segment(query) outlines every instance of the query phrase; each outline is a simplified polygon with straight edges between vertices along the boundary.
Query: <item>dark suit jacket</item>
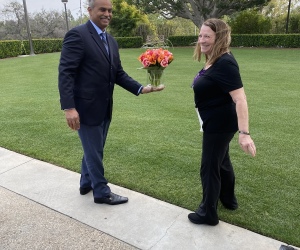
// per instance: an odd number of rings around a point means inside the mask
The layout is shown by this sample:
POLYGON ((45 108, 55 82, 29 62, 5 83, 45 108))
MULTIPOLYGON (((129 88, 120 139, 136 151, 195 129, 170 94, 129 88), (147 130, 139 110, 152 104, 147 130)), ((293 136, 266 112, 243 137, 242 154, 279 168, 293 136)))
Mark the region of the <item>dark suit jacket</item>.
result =
POLYGON ((113 37, 107 34, 107 39, 110 51, 109 57, 101 39, 90 21, 87 23, 74 28, 67 33, 64 39, 59 66, 59 87, 61 107, 63 109, 76 108, 80 116, 80 123, 92 126, 101 124, 107 114, 111 119, 113 103, 113 92, 115 83, 137 96, 139 90, 142 85, 127 75, 124 71, 121 64, 118 45, 113 37))

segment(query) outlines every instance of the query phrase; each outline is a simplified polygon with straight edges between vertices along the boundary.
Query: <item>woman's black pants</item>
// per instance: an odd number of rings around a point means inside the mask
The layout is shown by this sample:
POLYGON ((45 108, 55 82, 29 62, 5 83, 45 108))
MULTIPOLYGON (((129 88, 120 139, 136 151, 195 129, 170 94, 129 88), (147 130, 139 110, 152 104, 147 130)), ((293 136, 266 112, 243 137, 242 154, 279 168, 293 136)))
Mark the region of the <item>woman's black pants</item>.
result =
POLYGON ((196 211, 198 215, 213 223, 218 221, 217 206, 219 197, 223 204, 231 204, 236 203, 234 192, 235 181, 235 177, 229 154, 229 144, 235 133, 223 133, 213 134, 204 132, 203 135, 202 156, 200 174, 202 184, 203 196, 201 203, 196 211))

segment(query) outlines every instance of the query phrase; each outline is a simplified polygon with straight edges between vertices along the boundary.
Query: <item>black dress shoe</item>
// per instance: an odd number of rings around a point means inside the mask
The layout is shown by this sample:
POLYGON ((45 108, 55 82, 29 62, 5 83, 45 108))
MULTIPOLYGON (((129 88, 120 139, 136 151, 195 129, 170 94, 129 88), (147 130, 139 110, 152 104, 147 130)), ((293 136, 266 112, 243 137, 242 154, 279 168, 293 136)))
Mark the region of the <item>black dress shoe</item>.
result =
POLYGON ((94 190, 90 187, 84 188, 79 187, 81 188, 78 190, 80 190, 80 194, 82 195, 86 195, 88 193, 92 190, 94 190))
POLYGON ((128 202, 128 198, 127 197, 123 197, 119 195, 112 193, 110 193, 108 197, 100 198, 94 198, 94 202, 100 204, 104 203, 110 205, 116 205, 128 202))
POLYGON ((282 246, 278 249, 281 250, 297 250, 291 246, 287 246, 281 245, 282 246))
POLYGON ((201 216, 200 216, 196 213, 190 213, 188 216, 188 218, 192 223, 197 224, 205 224, 213 226, 217 225, 219 222, 219 220, 212 221, 208 221, 205 217, 201 216))

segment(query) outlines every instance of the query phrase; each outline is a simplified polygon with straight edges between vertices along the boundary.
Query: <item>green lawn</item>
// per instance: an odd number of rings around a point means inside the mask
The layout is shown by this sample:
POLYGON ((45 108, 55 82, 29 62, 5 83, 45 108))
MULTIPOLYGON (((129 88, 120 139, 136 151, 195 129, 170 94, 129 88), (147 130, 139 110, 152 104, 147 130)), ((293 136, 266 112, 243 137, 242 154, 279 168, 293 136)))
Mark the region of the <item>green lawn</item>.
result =
MULTIPOLYGON (((232 50, 239 63, 242 77, 247 95, 250 113, 250 130, 257 147, 257 156, 252 158, 241 151, 235 137, 231 147, 231 157, 236 173, 236 191, 240 208, 236 211, 228 211, 219 205, 219 215, 221 220, 231 223, 296 246, 300 246, 300 194, 299 154, 300 142, 300 117, 299 112, 300 80, 300 49, 273 49, 237 48, 232 50)), ((190 85, 194 76, 202 65, 192 60, 193 48, 172 48, 175 59, 164 73, 166 87, 164 91, 136 97, 119 87, 115 88, 114 115, 107 141, 105 154, 106 176, 110 182, 191 210, 196 209, 201 199, 201 187, 199 179, 199 167, 202 135, 199 131, 199 126, 194 108, 193 95, 190 85)), ((0 138, 0 146, 74 171, 79 172, 82 153, 77 133, 68 129, 63 113, 60 108, 57 86, 57 73, 59 53, 0 60, 0 113, 1 117, 0 138)), ((146 82, 146 72, 138 69, 141 65, 137 58, 143 51, 142 49, 128 49, 120 51, 124 69, 134 78, 142 82, 146 82)))

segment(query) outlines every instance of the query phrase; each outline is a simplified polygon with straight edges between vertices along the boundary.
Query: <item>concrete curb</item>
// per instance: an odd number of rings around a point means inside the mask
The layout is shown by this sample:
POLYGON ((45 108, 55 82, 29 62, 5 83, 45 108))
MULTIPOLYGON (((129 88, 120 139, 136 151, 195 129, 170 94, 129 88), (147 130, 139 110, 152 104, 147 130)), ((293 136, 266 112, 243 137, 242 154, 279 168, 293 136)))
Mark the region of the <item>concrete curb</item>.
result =
POLYGON ((238 250, 278 250, 284 243, 252 232, 242 228, 222 222, 218 226, 194 225, 188 221, 187 216, 190 211, 136 192, 115 185, 109 184, 113 192, 129 197, 129 203, 116 206, 111 206, 104 204, 95 204, 91 193, 84 196, 79 195, 78 186, 80 175, 62 168, 15 153, 0 147, 0 194, 5 202, 1 201, 0 213, 5 215, 0 231, 1 246, 3 241, 5 249, 115 249, 147 249, 158 250, 175 249, 238 250), (37 240, 41 243, 37 246, 37 240))

